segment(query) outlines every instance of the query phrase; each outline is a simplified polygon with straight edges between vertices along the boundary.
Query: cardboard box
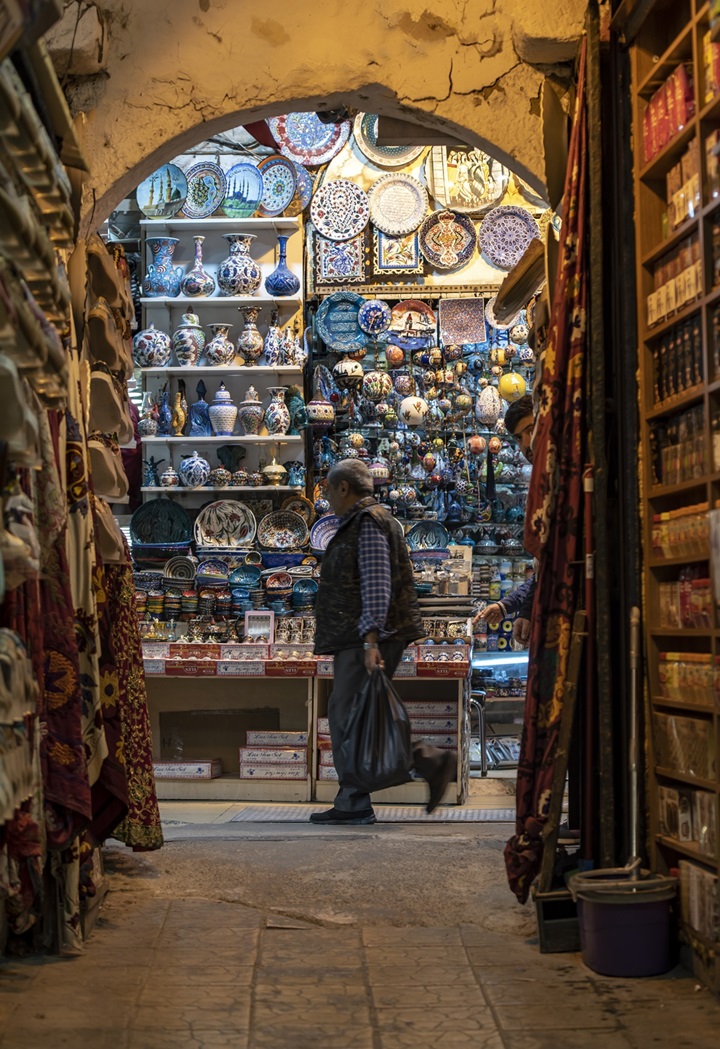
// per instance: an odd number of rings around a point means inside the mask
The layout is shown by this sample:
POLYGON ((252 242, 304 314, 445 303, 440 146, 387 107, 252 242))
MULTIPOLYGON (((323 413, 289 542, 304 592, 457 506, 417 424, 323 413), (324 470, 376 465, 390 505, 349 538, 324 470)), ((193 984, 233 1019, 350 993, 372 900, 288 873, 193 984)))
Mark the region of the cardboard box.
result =
POLYGON ((245 742, 247 730, 277 730, 280 726, 279 708, 267 706, 241 710, 236 708, 186 711, 161 711, 159 716, 160 728, 160 740, 156 742, 161 760, 172 761, 176 759, 178 745, 182 745, 182 761, 201 761, 209 754, 221 759, 224 772, 237 775, 239 767, 238 748, 245 742))
POLYGON ((154 774, 156 779, 165 780, 169 779, 192 780, 207 780, 221 776, 222 772, 222 764, 219 758, 209 760, 170 762, 154 762, 154 774))
POLYGON ((213 643, 194 643, 174 642, 169 644, 169 658, 174 659, 191 659, 201 661, 207 659, 218 660, 221 656, 221 645, 213 643))
POLYGON ((467 677, 470 671, 470 666, 469 662, 449 662, 417 662, 416 667, 417 677, 455 678, 459 679, 467 677))
POLYGON ((304 731, 276 730, 247 730, 246 735, 246 747, 250 748, 261 747, 308 747, 308 734, 304 731))
POLYGON ((394 678, 401 678, 416 677, 416 663, 412 661, 406 661, 400 663, 397 667, 394 674, 394 678))
POLYGON ((458 738, 457 733, 425 733, 421 734, 412 729, 411 734, 413 741, 420 741, 432 746, 444 749, 457 749, 458 745, 458 738))
POLYGON ((265 662, 260 660, 220 660, 216 663, 218 676, 263 677, 265 673, 265 662))
POLYGON ((265 661, 265 675, 271 677, 310 677, 314 676, 316 667, 315 660, 296 660, 270 659, 265 661))
POLYGON ((258 764, 248 763, 240 766, 239 779, 274 780, 288 780, 301 781, 307 779, 307 769, 306 765, 258 764))
POLYGON ((422 718, 418 717, 411 717, 410 722, 413 735, 427 733, 441 733, 450 732, 457 733, 458 724, 457 713, 455 716, 447 717, 422 718))
POLYGON ((330 732, 329 723, 329 719, 326 717, 318 717, 317 722, 317 727, 318 735, 324 735, 329 736, 330 732))
POLYGON ((427 700, 414 700, 405 702, 404 703, 405 708, 412 720, 415 717, 421 718, 430 717, 437 717, 451 715, 457 716, 457 710, 458 708, 456 700, 443 701, 427 700))
POLYGON ((321 677, 332 677, 334 672, 333 668, 334 664, 332 657, 324 658, 322 657, 316 660, 316 676, 321 677))
POLYGON ((331 749, 325 749, 319 751, 319 766, 324 767, 329 766, 334 767, 334 757, 331 749))
POLYGON ((240 747, 239 752, 239 765, 289 764, 294 765, 307 765, 307 746, 299 747, 253 747, 240 747))
POLYGON ((268 656, 269 645, 248 643, 246 644, 228 643, 220 645, 220 653, 219 658, 226 660, 265 660, 268 656))
POLYGON ((213 660, 206 661, 169 659, 165 661, 165 676, 171 676, 194 677, 212 677, 217 676, 217 661, 213 660))
POLYGON ((331 766, 324 765, 319 767, 317 779, 321 781, 338 781, 338 774, 335 768, 331 766))

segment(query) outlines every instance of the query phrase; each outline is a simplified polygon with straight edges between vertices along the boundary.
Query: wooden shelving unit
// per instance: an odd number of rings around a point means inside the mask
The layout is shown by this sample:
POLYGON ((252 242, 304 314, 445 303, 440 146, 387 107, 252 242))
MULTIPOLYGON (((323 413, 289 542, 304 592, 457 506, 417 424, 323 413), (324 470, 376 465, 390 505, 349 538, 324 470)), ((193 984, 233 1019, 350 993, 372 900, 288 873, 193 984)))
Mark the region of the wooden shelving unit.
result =
POLYGON ((720 94, 705 102, 703 38, 710 31, 709 4, 694 0, 677 0, 659 5, 640 30, 633 47, 633 73, 638 319, 642 448, 640 472, 644 526, 644 616, 646 639, 648 754, 650 805, 649 850, 653 867, 662 872, 680 868, 681 933, 697 976, 720 993, 720 921, 710 902, 699 909, 692 901, 707 893, 717 901, 720 868, 717 843, 709 856, 699 844, 694 824, 692 841, 667 831, 667 808, 676 793, 680 804, 694 806, 700 791, 702 809, 714 799, 712 839, 720 842, 720 703, 675 702, 661 694, 660 653, 703 653, 712 657, 720 657, 720 633, 717 606, 713 599, 712 626, 674 629, 661 625, 661 585, 676 581, 685 567, 712 579, 712 551, 687 557, 654 555, 651 538, 654 515, 706 502, 711 509, 720 499, 720 478, 713 465, 711 424, 714 411, 720 407, 720 375, 713 365, 713 310, 720 301, 720 288, 714 283, 712 230, 720 202, 710 191, 705 156, 705 138, 720 127, 720 94), (654 158, 644 160, 643 115, 652 97, 681 62, 692 66, 696 112, 654 158), (694 298, 649 328, 647 298, 654 290, 655 268, 690 239, 696 239, 702 277, 694 298), (700 318, 702 383, 693 383, 661 403, 656 403, 658 353, 676 325, 700 318), (661 427, 678 425, 682 412, 702 412, 702 464, 670 483, 656 477, 661 427), (663 219, 667 208, 666 177, 692 143, 698 143, 701 201, 677 229, 663 219), (685 758, 683 739, 702 740, 701 775, 685 758))

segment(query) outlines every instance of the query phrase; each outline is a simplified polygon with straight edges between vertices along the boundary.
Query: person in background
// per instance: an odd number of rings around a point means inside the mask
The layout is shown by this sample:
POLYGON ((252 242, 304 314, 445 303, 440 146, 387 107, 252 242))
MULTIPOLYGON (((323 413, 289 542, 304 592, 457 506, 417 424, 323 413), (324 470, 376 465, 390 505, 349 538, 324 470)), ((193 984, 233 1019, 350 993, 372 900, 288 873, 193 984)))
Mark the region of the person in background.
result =
MULTIPOLYGON (((379 666, 391 680, 407 644, 424 635, 411 566, 403 534, 391 514, 375 501, 372 475, 362 460, 342 460, 329 471, 326 494, 333 512, 340 518, 338 528, 324 553, 316 602, 315 653, 334 655, 334 682, 328 705, 330 733, 339 786, 332 810, 311 814, 312 823, 355 825, 376 823, 369 794, 344 785, 346 770, 341 746, 356 695, 363 687, 369 674, 379 666)), ((430 792, 426 810, 430 814, 441 801, 447 787, 457 774, 457 752, 416 743, 413 747, 413 768, 429 783, 430 792)))
MULTIPOLYGON (((473 618, 473 628, 479 620, 495 623, 517 612, 513 628, 513 638, 523 646, 527 646, 530 634, 530 620, 536 584, 534 575, 501 601, 490 603, 473 618)), ((533 460, 532 445, 535 423, 533 400, 531 395, 527 394, 509 405, 504 418, 507 433, 517 442, 521 452, 530 464, 533 460)))

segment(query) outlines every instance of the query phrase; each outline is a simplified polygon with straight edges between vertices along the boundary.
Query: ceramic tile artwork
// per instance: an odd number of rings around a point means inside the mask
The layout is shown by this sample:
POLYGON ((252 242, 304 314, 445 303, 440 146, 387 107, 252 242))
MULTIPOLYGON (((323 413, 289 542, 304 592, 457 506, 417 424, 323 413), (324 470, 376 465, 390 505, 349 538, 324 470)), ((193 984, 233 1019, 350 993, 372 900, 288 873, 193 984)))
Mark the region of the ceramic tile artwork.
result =
POLYGON ((416 232, 403 236, 390 236, 379 230, 374 229, 374 250, 373 254, 374 268, 378 275, 397 273, 419 274, 423 272, 423 261, 420 253, 418 237, 416 232))
POLYGON ((317 284, 338 284, 364 281, 366 273, 365 238, 363 234, 344 241, 332 241, 315 232, 314 237, 314 264, 315 280, 317 284))
POLYGON ((476 344, 486 342, 486 329, 484 300, 481 298, 467 299, 449 298, 440 300, 439 309, 439 323, 440 337, 444 345, 476 344))

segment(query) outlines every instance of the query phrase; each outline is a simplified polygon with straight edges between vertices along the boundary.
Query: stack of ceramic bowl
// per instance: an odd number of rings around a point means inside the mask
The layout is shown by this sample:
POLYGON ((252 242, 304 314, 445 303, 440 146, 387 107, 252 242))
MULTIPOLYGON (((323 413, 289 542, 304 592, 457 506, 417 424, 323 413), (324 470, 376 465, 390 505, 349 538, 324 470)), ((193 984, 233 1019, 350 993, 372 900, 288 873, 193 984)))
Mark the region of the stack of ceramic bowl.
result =
POLYGON ((293 610, 298 613, 312 611, 315 604, 315 600, 318 588, 318 584, 316 580, 312 578, 298 578, 294 583, 292 589, 292 598, 291 598, 293 610))
POLYGON ((166 620, 174 620, 178 619, 181 613, 182 597, 181 592, 176 589, 171 589, 166 591, 165 596, 164 608, 166 620))
POLYGON ((250 599, 250 590, 246 587, 234 587, 231 591, 231 614, 235 616, 243 615, 247 611, 252 610, 252 603, 250 599))
POLYGON ((160 619, 164 618, 165 606, 165 595, 163 591, 159 590, 149 590, 147 594, 147 614, 149 618, 155 618, 160 619))
POLYGON ((183 591, 181 599, 181 615, 184 620, 188 620, 196 616, 198 611, 198 603, 199 599, 197 590, 191 587, 183 591))
POLYGON ((286 572, 272 570, 265 578, 265 589, 268 607, 278 615, 286 615, 290 610, 290 601, 293 589, 293 577, 286 572))
POLYGON ((215 606, 216 590, 212 588, 206 588, 199 591, 198 610, 198 615, 203 616, 213 615, 215 611, 215 606))
POLYGON ((146 591, 139 589, 135 591, 135 598, 137 615, 140 619, 144 618, 146 613, 148 600, 146 591))

